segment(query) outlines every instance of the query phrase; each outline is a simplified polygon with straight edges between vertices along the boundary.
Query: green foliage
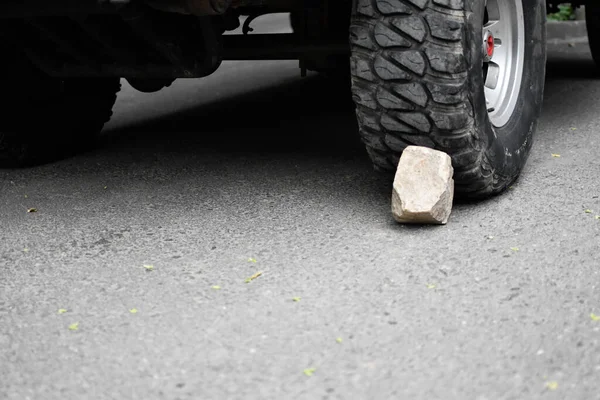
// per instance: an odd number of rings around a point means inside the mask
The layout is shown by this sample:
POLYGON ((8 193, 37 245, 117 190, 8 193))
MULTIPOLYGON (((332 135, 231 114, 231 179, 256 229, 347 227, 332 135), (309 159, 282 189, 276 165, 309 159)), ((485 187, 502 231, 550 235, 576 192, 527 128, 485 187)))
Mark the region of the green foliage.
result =
POLYGON ((558 21, 567 21, 574 20, 576 17, 574 7, 569 3, 563 3, 563 4, 558 5, 559 12, 548 14, 548 19, 558 21))

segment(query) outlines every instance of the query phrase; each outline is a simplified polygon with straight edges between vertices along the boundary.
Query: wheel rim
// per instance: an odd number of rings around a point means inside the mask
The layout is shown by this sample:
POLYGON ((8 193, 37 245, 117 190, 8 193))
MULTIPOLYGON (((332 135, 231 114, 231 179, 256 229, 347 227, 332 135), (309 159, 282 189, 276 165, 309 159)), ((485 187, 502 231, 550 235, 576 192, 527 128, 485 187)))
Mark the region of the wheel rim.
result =
POLYGON ((524 18, 522 0, 486 0, 483 29, 483 44, 482 49, 484 57, 483 69, 484 79, 484 91, 489 117, 492 124, 497 127, 502 127, 509 121, 516 107, 522 82, 524 57, 524 18))

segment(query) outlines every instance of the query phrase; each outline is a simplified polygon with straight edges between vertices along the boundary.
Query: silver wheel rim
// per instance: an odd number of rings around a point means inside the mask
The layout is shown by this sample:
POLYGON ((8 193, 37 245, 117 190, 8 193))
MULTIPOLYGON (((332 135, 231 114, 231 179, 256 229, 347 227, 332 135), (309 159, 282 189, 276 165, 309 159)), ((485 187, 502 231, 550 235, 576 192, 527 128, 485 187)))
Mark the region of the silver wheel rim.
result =
POLYGON ((523 72, 525 39, 524 38, 524 20, 522 0, 487 0, 485 7, 486 12, 483 28, 483 41, 484 63, 483 67, 484 79, 484 92, 490 121, 496 127, 502 127, 508 123, 516 107, 522 82, 523 72), (492 51, 490 56, 490 46, 492 51))

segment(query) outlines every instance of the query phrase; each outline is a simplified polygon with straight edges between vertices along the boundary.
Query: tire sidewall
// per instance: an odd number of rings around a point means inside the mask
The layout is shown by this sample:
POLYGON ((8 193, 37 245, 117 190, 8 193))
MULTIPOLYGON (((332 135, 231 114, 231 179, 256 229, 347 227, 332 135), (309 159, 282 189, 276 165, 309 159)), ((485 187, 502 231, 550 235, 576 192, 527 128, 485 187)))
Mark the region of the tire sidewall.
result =
POLYGON ((597 26, 600 22, 600 5, 594 2, 589 2, 591 3, 586 4, 586 24, 588 35, 590 49, 594 60, 599 67, 600 65, 600 28, 597 26))
POLYGON ((545 0, 521 0, 523 5, 524 27, 524 58, 522 82, 515 109, 509 121, 502 127, 493 126, 488 115, 484 92, 484 84, 482 71, 483 59, 481 48, 481 36, 484 12, 484 2, 476 0, 467 2, 471 7, 467 21, 469 28, 466 33, 468 46, 468 64, 475 119, 475 128, 480 134, 486 149, 483 162, 494 176, 494 192, 500 191, 514 181, 527 160, 533 141, 533 136, 542 107, 545 76, 546 54, 546 7, 545 0))

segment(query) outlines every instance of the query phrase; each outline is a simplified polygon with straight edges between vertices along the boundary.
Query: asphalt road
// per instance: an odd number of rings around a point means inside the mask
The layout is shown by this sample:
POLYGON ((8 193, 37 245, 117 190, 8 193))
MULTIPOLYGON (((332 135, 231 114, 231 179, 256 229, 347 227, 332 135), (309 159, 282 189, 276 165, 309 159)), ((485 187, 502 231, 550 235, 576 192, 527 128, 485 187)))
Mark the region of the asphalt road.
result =
POLYGON ((600 81, 584 44, 551 50, 544 111, 533 152, 521 179, 504 195, 476 204, 456 204, 447 227, 400 226, 390 216, 390 182, 375 175, 358 139, 348 88, 316 76, 300 79, 295 63, 231 63, 206 80, 180 81, 157 95, 138 94, 125 85, 99 150, 30 170, 0 170, 0 399, 7 399, 517 399, 599 399, 600 352, 600 308, 600 178, 600 81), (247 284, 246 279, 259 271, 263 274, 247 284))

